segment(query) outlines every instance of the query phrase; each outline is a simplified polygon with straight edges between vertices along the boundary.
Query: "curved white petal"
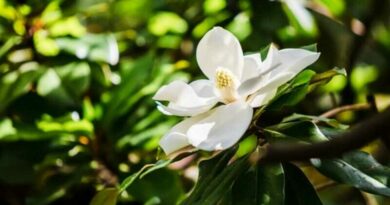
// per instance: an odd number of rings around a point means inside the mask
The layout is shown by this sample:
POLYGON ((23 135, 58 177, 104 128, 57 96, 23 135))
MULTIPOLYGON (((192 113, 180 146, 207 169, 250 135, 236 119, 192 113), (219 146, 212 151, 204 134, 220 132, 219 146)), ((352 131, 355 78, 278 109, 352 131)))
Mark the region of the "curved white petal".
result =
POLYGON ((190 127, 195 123, 204 118, 204 115, 199 115, 194 117, 188 118, 175 125, 169 132, 162 137, 159 143, 160 146, 167 155, 168 155, 176 151, 189 145, 190 145, 187 138, 186 133, 189 127, 190 127))
POLYGON ((215 27, 207 32, 203 38, 199 42, 196 53, 197 61, 203 73, 211 80, 213 80, 215 76, 216 69, 220 68, 229 69, 239 80, 241 77, 242 70, 243 64, 243 54, 241 46, 238 40, 233 34, 226 30, 220 27, 215 27))
POLYGON ((194 116, 208 111, 216 104, 217 100, 215 100, 206 105, 202 106, 183 107, 173 103, 169 103, 168 106, 162 104, 158 102, 157 103, 157 107, 159 111, 166 115, 172 115, 185 117, 188 116, 194 116))
POLYGON ((228 148, 234 145, 242 136, 246 131, 251 122, 253 113, 253 109, 245 102, 241 101, 237 101, 230 104, 220 106, 211 111, 209 115, 203 119, 197 122, 190 127, 187 132, 188 142, 199 149, 210 151, 213 150, 220 150, 228 148))
POLYGON ((258 76, 260 72, 261 60, 260 54, 256 53, 258 54, 253 54, 244 56, 244 65, 242 73, 241 80, 239 81, 243 82, 251 78, 258 76))
POLYGON ((153 98, 154 100, 165 101, 169 101, 168 107, 158 102, 158 109, 165 114, 169 115, 186 116, 191 116, 199 114, 209 110, 217 103, 218 97, 214 94, 214 90, 212 82, 208 80, 199 80, 193 82, 189 85, 184 82, 180 81, 175 81, 171 83, 160 88, 157 92, 153 98))
POLYGON ((253 94, 253 96, 251 96, 249 102, 248 102, 251 107, 256 108, 262 106, 266 104, 276 95, 277 91, 277 89, 275 89, 268 92, 262 93, 256 94, 258 93, 253 94))
POLYGON ((192 82, 189 84, 194 90, 198 95, 199 96, 203 98, 211 98, 215 97, 214 88, 214 84, 210 80, 200 79, 202 80, 197 80, 192 82))
POLYGON ((280 73, 279 75, 273 76, 265 75, 267 76, 260 76, 250 79, 246 81, 238 88, 238 92, 240 96, 246 96, 256 93, 254 92, 263 93, 268 92, 278 88, 281 85, 285 83, 290 80, 293 75, 292 73, 280 73))
POLYGON ((261 70, 260 74, 256 77, 249 79, 242 83, 238 89, 239 96, 246 96, 254 93, 259 91, 263 93, 275 89, 281 85, 289 81, 306 67, 314 62, 318 59, 320 54, 315 52, 311 52, 303 49, 289 49, 277 50, 272 44, 268 52, 267 57, 261 65, 261 70))
POLYGON ((281 49, 283 50, 279 50, 278 55, 277 57, 280 63, 280 65, 276 67, 276 68, 272 70, 271 74, 274 75, 281 72, 289 72, 294 74, 291 78, 293 77, 300 72, 305 68, 313 63, 319 58, 320 54, 321 53, 313 52, 303 49, 281 49))
POLYGON ((263 76, 269 73, 276 67, 280 65, 280 60, 279 62, 278 54, 279 50, 272 44, 271 44, 268 51, 267 55, 263 62, 261 63, 260 68, 260 75, 264 75, 263 76))

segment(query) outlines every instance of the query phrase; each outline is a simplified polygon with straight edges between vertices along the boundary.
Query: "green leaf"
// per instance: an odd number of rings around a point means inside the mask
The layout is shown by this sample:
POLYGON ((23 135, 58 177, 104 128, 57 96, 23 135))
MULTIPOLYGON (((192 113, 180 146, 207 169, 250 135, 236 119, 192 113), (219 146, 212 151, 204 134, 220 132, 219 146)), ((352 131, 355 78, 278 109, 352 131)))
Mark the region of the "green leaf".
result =
POLYGON ((328 177, 336 181, 343 183, 348 184, 355 187, 359 189, 370 193, 377 194, 390 197, 390 188, 386 187, 383 183, 366 174, 350 164, 343 160, 339 159, 311 159, 311 163, 323 174, 328 177))
POLYGON ((12 122, 9 118, 5 118, 5 119, 0 120, 0 141, 4 139, 2 138, 6 138, 11 135, 15 135, 17 132, 17 131, 14 127, 12 122))
POLYGON ((316 73, 314 71, 310 70, 305 70, 300 73, 293 79, 289 82, 279 88, 277 94, 267 106, 267 109, 273 110, 277 110, 284 106, 292 106, 296 104, 302 100, 310 90, 309 89, 309 84, 311 80, 316 73))
POLYGON ((312 43, 314 44, 305 45, 307 46, 302 46, 301 49, 303 49, 314 52, 317 52, 317 43, 312 43))
POLYGON ((94 196, 90 204, 91 205, 116 205, 117 198, 119 191, 115 188, 108 188, 103 190, 94 196))
POLYGON ((354 152, 350 152, 343 155, 343 160, 350 164, 361 171, 381 181, 385 184, 390 180, 390 168, 381 164, 378 162, 376 160, 373 156, 365 152, 361 151, 352 151, 354 152))
POLYGON ((279 138, 293 138, 297 140, 300 140, 308 142, 319 142, 323 141, 328 139, 327 138, 321 131, 316 124, 315 124, 311 121, 299 121, 295 122, 285 122, 275 125, 267 127, 264 130, 272 140, 275 140, 279 138))
POLYGON ((331 119, 323 117, 307 115, 300 114, 294 113, 293 115, 286 117, 281 121, 284 122, 288 122, 308 120, 314 121, 323 122, 332 127, 345 130, 346 129, 350 126, 342 124, 335 119, 331 119))
POLYGON ((33 82, 41 75, 42 71, 39 67, 37 63, 33 62, 23 64, 18 70, 12 71, 0 77, 0 113, 4 111, 10 103, 14 101, 15 99, 28 92, 33 82))
POLYGON ((233 184, 237 177, 247 170, 249 167, 248 159, 247 156, 238 159, 229 165, 208 184, 210 185, 205 188, 203 193, 199 200, 194 204, 209 205, 213 205, 218 203, 224 196, 226 192, 233 184))
POLYGON ((153 165, 145 165, 144 167, 137 172, 129 176, 124 180, 122 182, 119 187, 119 193, 123 192, 124 191, 130 186, 132 185, 137 178, 139 178, 139 177, 144 170, 153 165))
POLYGON ((58 45, 57 45, 55 40, 49 37, 47 32, 43 30, 38 30, 38 31, 34 33, 33 38, 34 45, 37 51, 41 54, 45 56, 54 56, 58 55, 59 51, 60 51, 58 45))
POLYGON ((265 47, 260 50, 260 56, 263 62, 266 58, 269 50, 269 48, 270 48, 272 44, 269 44, 269 45, 265 47))
POLYGON ((258 139, 256 135, 251 135, 247 137, 246 137, 239 143, 239 147, 236 154, 238 157, 242 157, 249 153, 250 153, 256 148, 258 139))
POLYGON ((232 204, 235 205, 284 205, 284 172, 281 164, 258 164, 247 172, 242 175, 237 179, 232 188, 232 204))
POLYGON ((118 117, 122 115, 132 108, 133 104, 137 102, 143 95, 143 93, 139 92, 143 85, 145 85, 155 63, 155 58, 154 54, 150 53, 138 59, 133 62, 123 65, 122 71, 121 75, 122 79, 121 83, 111 91, 111 100, 107 103, 106 110, 103 117, 104 121, 104 126, 109 127, 114 120, 118 117), (129 100, 134 99, 136 100, 129 100))
POLYGON ((80 38, 73 38, 67 37, 57 38, 56 41, 57 44, 60 49, 61 50, 74 55, 80 59, 87 59, 92 61, 105 62, 110 63, 108 64, 114 65, 118 63, 119 58, 119 54, 117 42, 114 36, 110 34, 87 34, 80 38))
POLYGON ((286 181, 286 197, 285 201, 289 204, 300 205, 323 205, 315 190, 313 186, 302 171, 299 168, 292 164, 287 163, 282 165, 285 171, 286 181))
POLYGON ((188 26, 186 21, 180 17, 180 16, 175 13, 169 12, 160 12, 151 17, 148 23, 148 28, 151 33, 158 36, 162 36, 168 33, 169 32, 181 34, 187 31, 188 26))
POLYGON ((150 164, 146 165, 141 169, 137 172, 129 176, 124 180, 123 181, 119 187, 120 192, 122 192, 132 185, 137 178, 142 178, 151 173, 158 170, 166 167, 170 164, 174 162, 178 161, 194 153, 192 152, 185 152, 173 158, 169 159, 163 159, 158 161, 154 164, 150 164))
POLYGON ((333 77, 339 75, 346 76, 347 74, 345 69, 344 68, 340 68, 336 67, 332 69, 324 72, 322 73, 317 74, 313 76, 310 83, 313 84, 320 84, 329 82, 333 77))
POLYGON ((145 203, 166 205, 170 205, 177 204, 177 201, 184 195, 184 191, 181 183, 179 174, 175 171, 167 169, 159 169, 138 180, 134 181, 133 185, 127 188, 127 192, 136 199, 143 204, 145 203), (151 203, 157 201, 160 203, 151 203))
POLYGON ((11 38, 7 39, 7 40, 0 48, 0 60, 12 47, 13 49, 13 46, 17 45, 22 42, 22 38, 19 36, 12 36, 11 38))
POLYGON ((37 122, 37 128, 46 133, 71 133, 84 135, 88 136, 92 136, 92 134, 94 130, 93 124, 90 122, 86 120, 81 120, 72 118, 72 114, 68 114, 70 115, 65 115, 61 117, 55 118, 50 117, 52 116, 47 115, 43 115, 42 119, 37 122))
POLYGON ((220 173, 224 171, 230 159, 234 156, 235 150, 233 149, 229 149, 220 153, 214 157, 206 160, 201 161, 199 165, 199 177, 197 183, 191 192, 191 194, 181 203, 184 205, 192 205, 201 202, 202 197, 205 193, 205 189, 210 186, 210 184, 220 173))
POLYGON ((312 70, 308 69, 301 71, 296 77, 294 77, 289 84, 289 86, 292 88, 299 87, 297 86, 305 85, 311 81, 314 76, 316 76, 316 72, 312 70))
POLYGON ((37 89, 38 94, 47 98, 54 103, 59 105, 64 106, 74 105, 76 102, 81 101, 80 96, 86 91, 89 86, 90 82, 90 68, 88 64, 84 62, 79 63, 70 63, 66 65, 52 69, 48 69, 44 75, 40 78, 38 82, 37 89))

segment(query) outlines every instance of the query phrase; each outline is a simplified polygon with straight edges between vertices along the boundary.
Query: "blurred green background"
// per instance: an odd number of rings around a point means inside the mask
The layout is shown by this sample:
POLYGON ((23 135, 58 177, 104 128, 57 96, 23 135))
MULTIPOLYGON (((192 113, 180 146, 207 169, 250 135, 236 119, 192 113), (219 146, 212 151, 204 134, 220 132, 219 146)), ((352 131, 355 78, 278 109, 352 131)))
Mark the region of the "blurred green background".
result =
MULTIPOLYGON (((151 97, 159 87, 175 79, 190 80, 203 77, 196 63, 195 52, 197 42, 212 26, 221 26, 233 32, 240 39, 244 51, 256 52, 273 42, 280 48, 298 47, 316 43, 322 58, 310 69, 318 71, 326 71, 336 66, 347 70, 347 77, 337 75, 327 84, 313 91, 301 103, 284 108, 281 112, 288 113, 296 112, 315 115, 343 104, 365 102, 367 96, 373 97, 379 109, 385 108, 390 102, 390 0, 317 0, 305 1, 291 0, 283 2, 262 0, 67 0, 60 1, 40 0, 0 0, 0 205, 88 204, 95 193, 105 187, 114 186, 146 164, 153 163, 162 155, 158 149, 158 140, 180 119, 161 115, 151 97)), ((174 167, 157 171, 138 181, 122 194, 118 204, 175 204, 192 188, 196 167, 189 165, 178 169, 174 167)), ((320 192, 325 204, 365 204, 365 199, 355 190, 345 186, 337 186, 333 189, 324 189, 320 192)), ((365 113, 346 112, 336 117, 342 122, 351 124, 365 117, 365 113)))

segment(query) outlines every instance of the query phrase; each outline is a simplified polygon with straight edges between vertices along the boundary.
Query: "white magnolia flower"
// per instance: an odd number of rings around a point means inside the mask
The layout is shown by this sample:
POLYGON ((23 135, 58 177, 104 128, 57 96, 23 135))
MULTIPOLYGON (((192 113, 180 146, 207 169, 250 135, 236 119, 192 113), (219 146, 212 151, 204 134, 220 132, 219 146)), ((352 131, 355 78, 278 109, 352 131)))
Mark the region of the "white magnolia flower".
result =
POLYGON ((175 81, 160 88, 152 99, 160 101, 169 101, 168 105, 158 104, 158 109, 166 115, 190 116, 176 125, 161 139, 160 144, 165 153, 169 154, 190 145, 202 150, 221 150, 231 147, 240 139, 247 129, 252 119, 253 109, 265 104, 275 96, 278 87, 291 79, 306 67, 318 59, 320 54, 301 49, 288 49, 278 50, 271 45, 266 60, 262 61, 259 54, 244 55, 240 44, 234 35, 220 27, 216 27, 206 33, 199 43, 196 52, 198 65, 208 79, 197 80, 189 84, 181 81, 175 81), (223 104, 212 109, 219 102, 223 104))

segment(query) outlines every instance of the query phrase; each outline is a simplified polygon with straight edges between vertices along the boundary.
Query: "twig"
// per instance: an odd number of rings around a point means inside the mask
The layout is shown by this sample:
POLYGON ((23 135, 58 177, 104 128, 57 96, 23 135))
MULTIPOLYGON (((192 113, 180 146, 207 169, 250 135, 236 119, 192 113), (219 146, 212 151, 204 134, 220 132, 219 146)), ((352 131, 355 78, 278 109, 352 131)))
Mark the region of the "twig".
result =
POLYGON ((339 156, 342 154, 352 150, 357 149, 380 137, 389 140, 390 136, 390 130, 388 127, 388 123, 390 120, 390 108, 387 108, 384 112, 380 113, 357 125, 348 131, 328 141, 314 144, 284 143, 278 143, 266 146, 262 152, 260 152, 259 161, 262 162, 288 161, 301 160, 307 160, 311 158, 330 158, 339 156))
POLYGON ((319 116, 322 117, 329 118, 334 116, 338 114, 346 111, 350 111, 363 110, 370 109, 371 107, 371 105, 367 103, 358 103, 360 104, 343 105, 345 106, 338 107, 333 109, 326 112, 319 116))

